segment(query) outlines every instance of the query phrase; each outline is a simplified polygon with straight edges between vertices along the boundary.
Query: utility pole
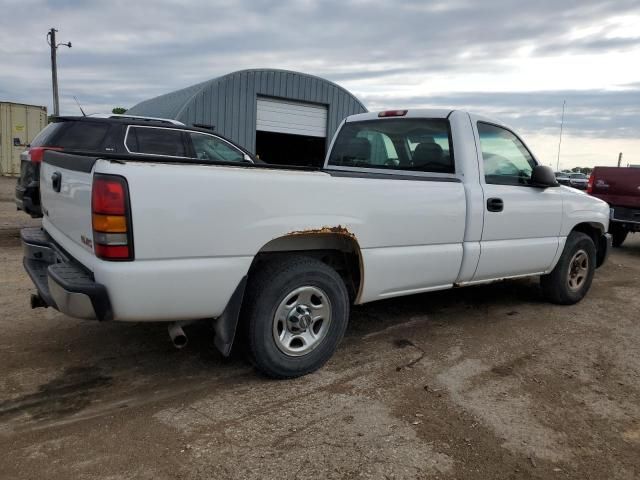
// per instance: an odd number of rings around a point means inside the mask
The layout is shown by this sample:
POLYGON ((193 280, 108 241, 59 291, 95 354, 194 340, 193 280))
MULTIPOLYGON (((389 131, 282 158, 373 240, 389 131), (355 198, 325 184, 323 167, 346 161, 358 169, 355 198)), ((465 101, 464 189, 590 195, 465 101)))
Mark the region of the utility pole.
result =
POLYGON ((621 151, 619 154, 618 161, 617 167, 621 167, 621 165, 623 154, 621 151))
POLYGON ((560 152, 562 139, 563 127, 565 108, 566 100, 563 100, 562 110, 561 123, 559 141, 557 158, 557 162, 556 171, 560 171, 559 170, 560 152))
POLYGON ((72 46, 71 42, 56 44, 56 34, 57 30, 55 28, 51 28, 47 35, 47 41, 51 49, 51 59, 52 79, 53 101, 53 116, 59 116, 59 98, 58 91, 57 68, 57 57, 56 59, 57 48, 61 45, 71 48, 72 46))

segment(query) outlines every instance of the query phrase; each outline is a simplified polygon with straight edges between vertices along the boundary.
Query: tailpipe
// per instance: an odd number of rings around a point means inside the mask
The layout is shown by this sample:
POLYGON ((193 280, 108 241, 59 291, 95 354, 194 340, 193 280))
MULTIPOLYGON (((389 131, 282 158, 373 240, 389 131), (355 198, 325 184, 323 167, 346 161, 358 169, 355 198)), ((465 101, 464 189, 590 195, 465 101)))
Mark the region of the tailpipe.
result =
POLYGON ((176 349, 181 349, 187 346, 188 342, 188 338, 182 327, 181 322, 177 322, 169 325, 168 330, 169 335, 171 340, 173 344, 176 349))

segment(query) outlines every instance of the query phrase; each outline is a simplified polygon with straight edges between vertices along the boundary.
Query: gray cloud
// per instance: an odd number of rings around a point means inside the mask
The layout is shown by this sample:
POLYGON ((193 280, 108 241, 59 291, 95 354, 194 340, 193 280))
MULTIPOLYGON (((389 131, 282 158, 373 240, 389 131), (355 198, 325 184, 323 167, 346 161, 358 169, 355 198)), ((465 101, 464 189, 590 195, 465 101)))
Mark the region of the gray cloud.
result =
POLYGON ((562 103, 566 100, 565 123, 565 131, 576 136, 638 138, 640 134, 640 86, 630 90, 609 91, 605 90, 570 91, 508 92, 478 92, 456 93, 438 96, 393 98, 393 104, 384 96, 369 95, 362 97, 365 103, 379 109, 403 106, 418 108, 455 108, 480 112, 497 117, 502 120, 523 131, 541 133, 557 133, 560 124, 562 103))
MULTIPOLYGON (((485 1, 460 0, 426 1, 328 0, 324 1, 226 0, 213 2, 131 1, 86 1, 0 0, 3 15, 0 19, 0 95, 2 99, 50 105, 50 81, 48 48, 43 37, 52 24, 60 29, 60 41, 72 40, 73 48, 60 50, 59 61, 63 113, 77 112, 71 96, 76 94, 89 111, 103 111, 115 106, 130 106, 142 100, 242 68, 277 67, 301 70, 351 85, 373 80, 393 91, 395 78, 422 77, 443 73, 462 76, 471 73, 495 73, 497 62, 521 48, 529 48, 534 59, 546 55, 629 52, 640 47, 640 38, 617 38, 605 20, 630 13, 640 15, 638 0, 597 1, 593 0, 485 1), (600 29, 572 40, 571 32, 591 25, 605 25, 600 29)), ((569 130, 582 135, 637 137, 640 126, 638 78, 632 78, 622 91, 605 90, 504 93, 473 92, 424 97, 393 97, 393 105, 384 96, 364 93, 361 100, 371 106, 459 106, 494 114, 525 130, 555 130, 563 98, 568 102, 566 123, 569 130)))

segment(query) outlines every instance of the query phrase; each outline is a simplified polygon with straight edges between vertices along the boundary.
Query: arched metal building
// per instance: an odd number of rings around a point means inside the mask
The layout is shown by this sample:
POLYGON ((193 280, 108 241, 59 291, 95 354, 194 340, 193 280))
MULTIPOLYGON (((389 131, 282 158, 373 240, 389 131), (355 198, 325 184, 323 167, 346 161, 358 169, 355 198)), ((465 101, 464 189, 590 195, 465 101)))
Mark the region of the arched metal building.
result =
POLYGON ((236 142, 269 163, 308 165, 321 165, 328 144, 340 123, 346 116, 367 111, 363 104, 347 90, 325 79, 297 72, 268 69, 256 69, 239 71, 141 102, 128 110, 128 114, 176 119, 186 124, 210 128, 236 142))

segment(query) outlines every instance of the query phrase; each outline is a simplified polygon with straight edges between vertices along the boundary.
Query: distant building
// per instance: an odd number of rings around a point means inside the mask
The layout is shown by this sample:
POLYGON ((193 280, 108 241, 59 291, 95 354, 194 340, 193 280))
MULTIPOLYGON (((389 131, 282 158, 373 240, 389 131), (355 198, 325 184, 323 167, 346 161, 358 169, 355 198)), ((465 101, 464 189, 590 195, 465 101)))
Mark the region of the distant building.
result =
POLYGON ((18 175, 20 171, 20 155, 26 147, 47 124, 47 107, 9 102, 0 102, 0 175, 18 175))
POLYGON ((353 95, 343 88, 325 79, 297 72, 267 69, 239 71, 141 102, 128 110, 126 114, 169 118, 178 120, 186 124, 211 128, 256 154, 265 162, 296 165, 321 165, 330 140, 341 122, 348 115, 366 112, 365 106, 353 95))

